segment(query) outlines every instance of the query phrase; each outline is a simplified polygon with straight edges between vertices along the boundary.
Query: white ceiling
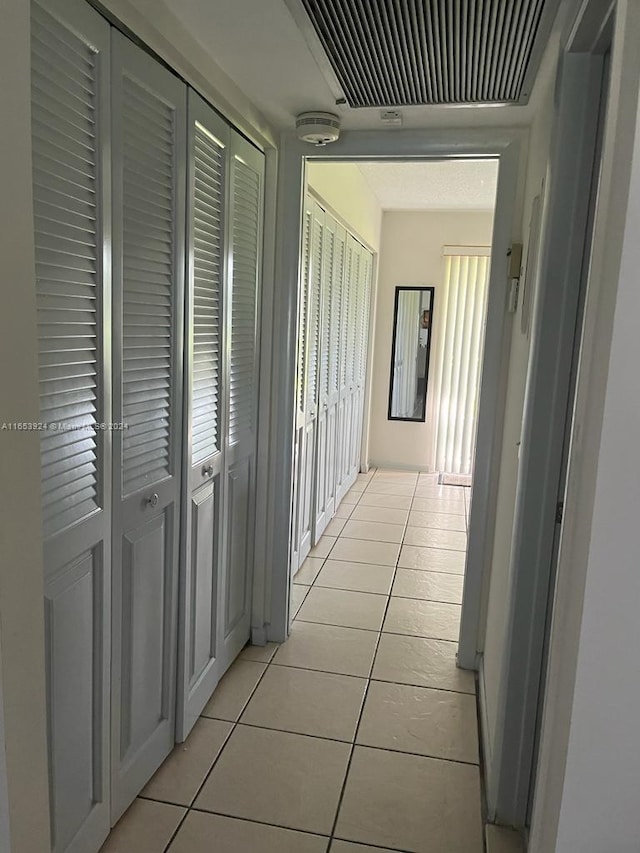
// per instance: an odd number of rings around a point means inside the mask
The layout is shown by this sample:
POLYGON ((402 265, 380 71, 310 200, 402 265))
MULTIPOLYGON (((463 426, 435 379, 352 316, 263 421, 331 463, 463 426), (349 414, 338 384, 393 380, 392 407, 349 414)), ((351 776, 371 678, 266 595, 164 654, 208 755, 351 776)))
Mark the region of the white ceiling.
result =
MULTIPOLYGON (((381 129, 379 109, 352 109, 335 106, 335 95, 306 39, 284 0, 163 0, 166 5, 195 39, 209 52, 212 58, 258 108, 275 129, 293 129, 295 115, 306 110, 331 110, 341 114, 344 129, 381 129)), ((410 107, 402 109, 405 128, 480 126, 524 126, 530 124, 535 108, 535 88, 529 106, 444 107, 410 107)))
POLYGON ((450 160, 433 162, 363 163, 358 164, 363 176, 378 199, 383 210, 409 210, 413 209, 485 211, 494 209, 498 169, 496 160, 450 160))

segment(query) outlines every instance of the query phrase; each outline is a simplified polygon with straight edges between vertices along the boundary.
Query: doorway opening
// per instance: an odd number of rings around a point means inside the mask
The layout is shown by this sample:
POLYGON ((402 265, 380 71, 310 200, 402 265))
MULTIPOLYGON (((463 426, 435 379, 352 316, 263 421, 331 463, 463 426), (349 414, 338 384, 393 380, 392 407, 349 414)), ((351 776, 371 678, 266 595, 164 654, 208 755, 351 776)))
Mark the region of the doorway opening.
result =
MULTIPOLYGON (((499 159, 472 158, 465 160, 314 161, 307 163, 299 263, 299 293, 290 551, 291 619, 295 617, 313 586, 312 598, 356 601, 334 590, 389 596, 396 572, 451 570, 458 578, 444 578, 447 602, 461 610, 488 300, 499 159), (379 584, 366 577, 367 566, 380 578, 379 584)), ((431 579, 408 576, 413 585, 431 579)), ((457 641, 460 616, 458 611, 454 631, 457 641)), ((439 595, 429 587, 425 600, 439 595)), ((333 612, 317 618, 338 619, 333 612)))
MULTIPOLYGON (((367 526, 339 525, 341 501, 372 468, 422 476, 420 504, 412 521, 445 533, 405 534, 416 539, 414 546, 466 551, 466 526, 446 511, 470 504, 498 172, 497 158, 458 160, 309 162, 306 172, 299 264, 299 300, 290 563, 292 584, 309 556, 313 560, 326 559, 333 534, 344 527, 357 539, 366 535, 367 526)), ((379 498, 377 509, 400 509, 405 526, 411 506, 385 507, 379 498)), ((373 509, 359 520, 372 524, 383 519, 373 509)), ((405 531, 388 531, 402 546, 405 531)), ((415 497, 396 493, 395 498, 415 497)))

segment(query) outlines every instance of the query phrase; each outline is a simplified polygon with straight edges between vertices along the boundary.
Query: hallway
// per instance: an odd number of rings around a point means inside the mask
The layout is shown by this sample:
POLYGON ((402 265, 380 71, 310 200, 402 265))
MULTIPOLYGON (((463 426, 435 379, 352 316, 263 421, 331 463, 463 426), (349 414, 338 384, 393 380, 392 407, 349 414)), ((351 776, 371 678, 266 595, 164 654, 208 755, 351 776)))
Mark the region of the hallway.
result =
POLYGON ((483 850, 474 676, 455 667, 468 513, 468 489, 437 485, 435 475, 380 470, 361 475, 338 509, 325 534, 296 576, 291 597, 295 618, 290 639, 282 648, 247 647, 226 675, 185 744, 178 745, 112 833, 101 853, 327 853, 362 853, 389 850, 426 853, 479 853, 483 850))

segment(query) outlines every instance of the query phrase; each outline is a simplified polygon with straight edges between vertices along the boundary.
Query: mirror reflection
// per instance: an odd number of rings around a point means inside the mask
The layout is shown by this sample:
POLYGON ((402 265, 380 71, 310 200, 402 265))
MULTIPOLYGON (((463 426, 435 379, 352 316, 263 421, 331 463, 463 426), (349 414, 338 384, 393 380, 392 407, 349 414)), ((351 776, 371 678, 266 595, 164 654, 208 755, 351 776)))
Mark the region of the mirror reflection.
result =
POLYGON ((434 287, 400 287, 396 287, 395 301, 388 418, 392 420, 425 421, 431 334, 433 315, 434 287))

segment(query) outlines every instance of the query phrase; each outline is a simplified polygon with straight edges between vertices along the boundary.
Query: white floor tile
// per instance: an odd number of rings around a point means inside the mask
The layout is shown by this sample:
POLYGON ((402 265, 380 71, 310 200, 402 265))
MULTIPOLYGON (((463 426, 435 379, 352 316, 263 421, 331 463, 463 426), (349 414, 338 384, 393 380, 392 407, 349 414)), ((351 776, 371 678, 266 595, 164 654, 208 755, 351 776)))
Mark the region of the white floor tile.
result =
MULTIPOLYGON (((327 838, 319 836, 229 817, 193 811, 186 818, 168 852, 171 853, 250 853, 308 853, 326 853, 327 838)), ((138 848, 130 848, 138 853, 144 853, 138 848)))
POLYGON ((415 490, 413 483, 397 482, 387 482, 374 477, 371 483, 367 488, 367 494, 373 493, 397 496, 407 496, 412 497, 415 490))
POLYGON ((476 766, 356 746, 349 773, 336 829, 337 838, 421 853, 483 853, 479 771, 476 766))
POLYGON ((478 746, 476 701, 473 695, 398 684, 372 681, 369 688, 358 732, 357 743, 368 746, 470 763, 479 763, 478 746))
POLYGON ((100 853, 128 853, 132 851, 139 853, 164 853, 165 849, 186 811, 183 807, 140 799, 136 799, 118 822, 102 847, 100 853))
POLYGON ((197 722, 185 742, 175 746, 172 752, 142 791, 142 797, 186 806, 190 805, 232 729, 232 723, 201 717, 197 722))
POLYGON ((382 633, 372 674, 373 679, 473 694, 475 690, 475 681, 473 672, 459 669, 456 662, 457 642, 382 633))
POLYGON ((465 515, 465 507, 464 502, 446 500, 437 498, 417 496, 413 498, 411 509, 414 511, 429 512, 438 512, 448 514, 452 514, 465 515))
POLYGON ((393 566, 382 566, 371 564, 332 560, 328 559, 315 582, 316 586, 388 595, 390 590, 395 570, 393 566))
POLYGON ((324 535, 334 536, 338 537, 341 533, 346 523, 346 519, 338 517, 334 517, 328 524, 325 530, 324 535))
POLYGON ((298 584, 294 582, 291 589, 291 599, 290 601, 291 615, 292 620, 296 616, 310 588, 309 586, 298 584))
POLYGON ((383 627, 383 631, 387 633, 404 634, 429 638, 456 641, 458 640, 459 633, 461 606, 436 602, 397 598, 391 597, 383 627))
POLYGON ((354 736, 367 682, 361 678, 274 665, 269 668, 241 717, 240 723, 351 742, 354 736))
POLYGON ((404 496, 374 493, 367 491, 363 494, 359 505, 364 506, 373 506, 397 509, 402 509, 406 510, 410 509, 413 499, 409 496, 404 496))
POLYGON ((371 506, 361 503, 353 510, 351 516, 352 520, 356 520, 406 525, 409 515, 409 510, 385 507, 371 506))
POLYGON ((296 617, 298 621, 315 622, 346 627, 379 631, 382 625, 387 602, 386 596, 360 592, 314 586, 310 591, 296 617))
POLYGON ((398 568, 396 572, 392 595, 399 597, 436 601, 455 604, 462 604, 464 578, 460 575, 398 568))
POLYGON ((440 549, 409 545, 402 545, 398 566, 404 568, 419 570, 442 572, 463 575, 465 570, 466 556, 465 552, 448 549, 440 549))
POLYGON ((467 536, 465 532, 444 529, 440 529, 425 527, 413 527, 409 526, 406 530, 404 537, 404 543, 408 545, 414 545, 424 547, 437 548, 461 551, 466 551, 467 545, 467 536))
POLYGON ((309 556, 319 558, 326 558, 329 554, 336 541, 336 537, 327 535, 323 535, 315 546, 310 549, 309 556))
POLYGON ((266 665, 256 662, 238 659, 231 666, 218 685, 212 697, 203 711, 203 716, 222 720, 233 721, 237 720, 255 687, 266 670, 266 665))
POLYGON ((400 524, 393 524, 377 521, 364 521, 351 519, 347 521, 341 534, 341 538, 350 538, 362 540, 367 540, 371 542, 382 542, 401 543, 404 531, 404 525, 400 524))
POLYGON ((445 529, 466 532, 466 521, 464 515, 459 515, 442 513, 430 512, 411 511, 409 515, 408 522, 409 526, 445 529))
POLYGON ((324 563, 324 558, 312 557, 307 557, 302 565, 295 574, 293 580, 294 583, 310 586, 312 585, 320 571, 324 563))
POLYGON ((275 664, 292 666, 341 674, 368 677, 373 660, 378 636, 375 632, 327 625, 316 623, 294 622, 289 639, 280 646, 273 660, 275 664))
POLYGON ((196 800, 197 809, 325 835, 331 832, 350 753, 349 744, 324 739, 239 725, 234 731, 196 800))
POLYGON ((400 548, 398 544, 345 538, 341 537, 332 550, 330 559, 395 566, 400 548))

